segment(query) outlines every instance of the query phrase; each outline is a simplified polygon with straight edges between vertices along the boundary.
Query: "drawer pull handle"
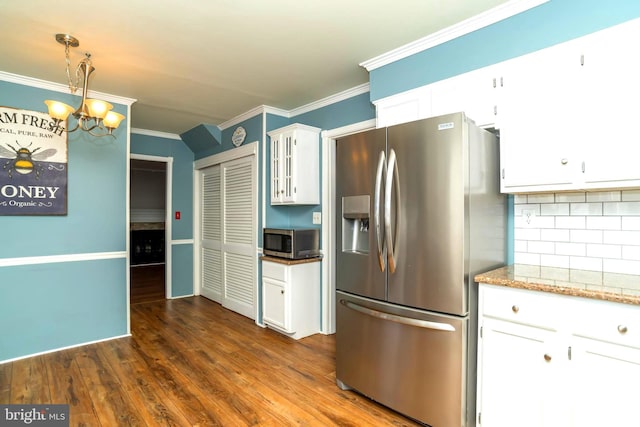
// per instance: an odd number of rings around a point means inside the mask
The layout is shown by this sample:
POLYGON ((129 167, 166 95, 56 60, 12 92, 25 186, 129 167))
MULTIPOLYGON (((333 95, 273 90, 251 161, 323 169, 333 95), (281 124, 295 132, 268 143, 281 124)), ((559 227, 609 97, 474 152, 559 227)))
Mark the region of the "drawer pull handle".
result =
POLYGON ((623 325, 619 325, 617 328, 619 333, 622 334, 623 334, 627 333, 628 329, 627 327, 623 325))
POLYGON ((550 362, 552 358, 549 354, 544 354, 544 358, 546 362, 550 362))
POLYGON ((284 294, 284 290, 281 290, 281 294, 284 294))
POLYGON ((519 311, 519 307, 517 305, 513 305, 512 307, 512 311, 515 313, 518 313, 519 311))

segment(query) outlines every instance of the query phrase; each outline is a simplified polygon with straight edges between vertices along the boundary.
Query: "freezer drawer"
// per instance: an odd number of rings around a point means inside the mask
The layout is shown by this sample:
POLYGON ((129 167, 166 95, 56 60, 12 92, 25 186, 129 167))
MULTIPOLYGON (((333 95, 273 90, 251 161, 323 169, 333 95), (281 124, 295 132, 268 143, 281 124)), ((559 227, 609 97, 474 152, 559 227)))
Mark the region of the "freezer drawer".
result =
POLYGON ((466 343, 468 319, 450 316, 444 316, 363 298, 337 291, 336 374, 338 385, 350 387, 380 403, 408 416, 434 427, 466 426, 466 343))

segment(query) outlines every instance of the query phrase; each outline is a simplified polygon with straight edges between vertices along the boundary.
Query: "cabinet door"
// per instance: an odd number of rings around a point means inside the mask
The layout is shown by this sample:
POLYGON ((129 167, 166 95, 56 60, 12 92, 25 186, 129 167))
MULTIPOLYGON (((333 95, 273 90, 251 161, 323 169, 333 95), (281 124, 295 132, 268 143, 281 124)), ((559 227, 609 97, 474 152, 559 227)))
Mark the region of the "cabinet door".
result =
POLYGON ((572 188, 573 182, 579 175, 581 160, 573 150, 575 143, 582 140, 583 127, 576 125, 576 101, 580 84, 580 56, 573 46, 558 46, 510 62, 504 71, 504 84, 500 109, 501 163, 501 190, 506 193, 515 192, 550 191, 572 188))
POLYGON ((499 81, 495 75, 496 69, 487 67, 440 81, 431 85, 431 116, 438 116, 452 113, 463 112, 479 126, 489 126, 495 124, 495 111, 499 81))
POLYGON ((287 132, 282 135, 282 197, 281 202, 286 203, 291 203, 296 201, 296 172, 297 162, 295 161, 296 157, 296 150, 297 148, 295 132, 287 132))
POLYGON ((584 51, 584 73, 583 106, 584 124, 588 128, 589 138, 580 142, 584 153, 584 180, 586 189, 626 187, 640 185, 640 168, 637 163, 640 158, 640 139, 636 123, 638 116, 637 102, 640 97, 640 54, 637 50, 616 48, 627 41, 640 39, 640 27, 636 25, 626 25, 588 38, 584 51))
POLYGON ((271 204, 280 203, 282 199, 283 189, 282 168, 282 145, 283 143, 281 135, 271 137, 271 186, 271 204))
POLYGON ((290 304, 288 304, 288 293, 286 290, 286 283, 264 277, 263 280, 263 318, 264 322, 280 328, 286 331, 291 331, 291 325, 290 304))
POLYGON ((638 425, 638 389, 640 382, 640 349, 605 342, 589 338, 576 337, 573 341, 572 352, 572 375, 571 382, 574 390, 569 396, 573 396, 572 413, 572 426, 579 427, 625 426, 638 425))
POLYGON ((556 403, 562 394, 559 385, 563 383, 558 378, 563 362, 554 345, 555 332, 547 330, 489 318, 484 318, 482 322, 482 336, 479 343, 478 400, 479 425, 491 427, 520 427, 563 426, 556 403))
POLYGON ((431 85, 428 85, 375 101, 377 122, 376 127, 380 128, 417 120, 433 116, 431 109, 431 85))

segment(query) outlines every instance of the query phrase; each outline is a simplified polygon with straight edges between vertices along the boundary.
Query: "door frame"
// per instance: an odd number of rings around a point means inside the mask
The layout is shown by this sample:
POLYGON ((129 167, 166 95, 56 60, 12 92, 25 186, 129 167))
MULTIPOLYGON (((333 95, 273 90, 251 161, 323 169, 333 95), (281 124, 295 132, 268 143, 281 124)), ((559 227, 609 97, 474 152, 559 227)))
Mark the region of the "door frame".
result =
MULTIPOLYGON (((165 188, 165 299, 170 299, 172 294, 171 292, 172 286, 171 276, 172 268, 172 247, 173 243, 171 238, 172 234, 172 193, 173 171, 173 157, 166 157, 150 155, 136 154, 131 153, 129 163, 133 160, 141 160, 166 163, 165 168, 166 177, 165 188)), ((130 233, 127 233, 127 251, 128 267, 131 268, 130 261, 130 233)))
MULTIPOLYGON (((259 167, 257 154, 259 144, 257 140, 232 149, 194 161, 193 188, 194 236, 194 295, 201 295, 202 284, 201 277, 202 271, 200 258, 201 248, 201 201, 202 169, 245 157, 254 156, 255 160, 255 176, 251 178, 256 180, 256 190, 259 194, 259 167)), ((255 321, 258 322, 260 307, 260 300, 258 281, 258 265, 257 261, 254 266, 254 275, 255 281, 254 285, 255 293, 255 321)), ((258 208, 260 210, 260 203, 256 202, 254 214, 257 225, 259 222, 258 208)), ((256 227, 255 236, 256 247, 253 251, 257 253, 257 249, 259 233, 258 227, 256 227)))
POLYGON ((322 189, 322 215, 323 219, 322 234, 323 261, 322 266, 322 310, 321 333, 326 334, 332 334, 336 332, 335 277, 335 265, 336 261, 335 250, 335 238, 336 226, 335 217, 337 207, 335 201, 335 163, 336 139, 356 133, 376 128, 376 119, 368 120, 329 130, 322 131, 322 189))

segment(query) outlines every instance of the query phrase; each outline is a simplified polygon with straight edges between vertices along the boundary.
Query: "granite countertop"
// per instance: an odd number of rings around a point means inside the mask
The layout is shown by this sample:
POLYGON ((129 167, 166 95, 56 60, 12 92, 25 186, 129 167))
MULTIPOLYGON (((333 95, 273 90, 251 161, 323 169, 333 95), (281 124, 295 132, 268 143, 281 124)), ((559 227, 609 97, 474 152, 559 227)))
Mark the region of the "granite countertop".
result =
POLYGON ((640 305, 640 276, 633 275, 539 266, 517 264, 507 266, 476 275, 475 282, 509 287, 568 295, 636 305, 640 305))
POLYGON ((262 255, 260 258, 263 261, 268 261, 287 265, 291 265, 302 264, 307 263, 318 262, 322 260, 322 256, 294 260, 290 259, 262 255))

